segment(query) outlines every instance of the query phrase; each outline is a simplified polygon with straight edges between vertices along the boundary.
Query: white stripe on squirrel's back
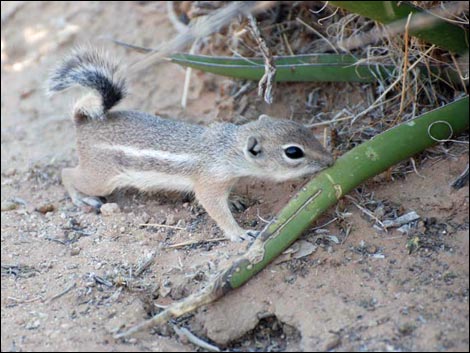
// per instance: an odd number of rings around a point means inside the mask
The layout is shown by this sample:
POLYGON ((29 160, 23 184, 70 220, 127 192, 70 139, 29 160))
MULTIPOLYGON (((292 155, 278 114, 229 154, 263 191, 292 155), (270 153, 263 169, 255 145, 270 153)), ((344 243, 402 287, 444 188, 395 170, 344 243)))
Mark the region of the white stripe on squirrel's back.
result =
POLYGON ((146 158, 146 157, 151 158, 159 159, 163 161, 173 162, 178 163, 185 163, 192 164, 196 163, 197 156, 185 153, 175 153, 161 150, 147 149, 142 149, 131 146, 119 145, 99 144, 94 146, 101 149, 112 150, 122 152, 129 156, 139 158, 139 157, 146 158))

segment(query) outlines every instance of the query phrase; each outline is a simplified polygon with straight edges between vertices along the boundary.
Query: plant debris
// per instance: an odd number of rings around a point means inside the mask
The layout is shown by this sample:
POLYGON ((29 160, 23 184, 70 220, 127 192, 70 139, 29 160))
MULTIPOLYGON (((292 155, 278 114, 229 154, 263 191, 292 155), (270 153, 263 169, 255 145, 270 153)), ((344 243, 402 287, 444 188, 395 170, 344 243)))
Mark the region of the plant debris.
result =
POLYGON ((403 225, 419 219, 420 219, 420 216, 414 211, 410 212, 392 220, 387 220, 383 221, 383 225, 387 228, 395 227, 399 227, 403 225))

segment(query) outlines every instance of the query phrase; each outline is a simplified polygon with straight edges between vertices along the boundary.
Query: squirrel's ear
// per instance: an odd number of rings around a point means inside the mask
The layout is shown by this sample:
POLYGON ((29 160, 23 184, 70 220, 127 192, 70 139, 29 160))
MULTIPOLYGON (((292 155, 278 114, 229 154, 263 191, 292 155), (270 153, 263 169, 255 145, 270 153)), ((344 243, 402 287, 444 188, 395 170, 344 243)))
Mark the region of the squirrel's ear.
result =
POLYGON ((251 158, 259 158, 262 154, 262 147, 260 142, 258 138, 254 136, 250 136, 247 140, 244 152, 246 157, 251 158))

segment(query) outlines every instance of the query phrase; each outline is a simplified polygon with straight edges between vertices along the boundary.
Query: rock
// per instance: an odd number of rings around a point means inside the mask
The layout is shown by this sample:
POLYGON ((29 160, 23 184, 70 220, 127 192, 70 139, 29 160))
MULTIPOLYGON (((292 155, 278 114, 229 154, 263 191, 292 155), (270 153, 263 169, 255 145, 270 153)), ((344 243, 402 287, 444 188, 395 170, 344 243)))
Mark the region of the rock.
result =
POLYGON ((9 177, 14 176, 17 172, 18 171, 14 168, 11 168, 9 169, 3 173, 4 176, 9 177))
POLYGON ((141 220, 140 222, 144 224, 149 223, 149 222, 151 218, 151 216, 145 212, 144 213, 143 212, 141 216, 141 220))
POLYGON ((171 213, 167 215, 165 222, 166 225, 175 225, 176 223, 176 221, 175 214, 171 213))
POLYGON ((218 345, 225 345, 232 341, 241 337, 246 333, 255 328, 259 321, 258 313, 266 312, 265 304, 261 302, 251 301, 247 300, 234 310, 230 304, 226 297, 211 306, 211 310, 198 313, 197 317, 197 321, 201 323, 209 338, 218 345))
POLYGON ((81 250, 81 248, 79 247, 72 247, 70 251, 70 255, 73 256, 75 256, 79 254, 81 250))
POLYGON ((164 285, 159 288, 159 292, 160 296, 164 298, 168 296, 170 293, 172 289, 170 285, 164 285))
POLYGON ((109 333, 114 334, 121 330, 132 327, 134 325, 142 321, 142 318, 147 315, 140 300, 134 300, 133 302, 126 306, 124 310, 120 310, 115 313, 111 317, 104 326, 104 327, 109 333))
POLYGON ((338 347, 341 343, 341 339, 338 335, 334 335, 330 334, 326 341, 326 342, 322 351, 330 351, 338 347))
POLYGON ((40 326, 40 320, 38 319, 31 319, 25 326, 25 328, 29 330, 34 330, 39 328, 40 326))
POLYGON ((398 328, 399 333, 404 336, 410 335, 416 328, 416 326, 412 323, 407 322, 407 323, 400 324, 398 328))
POLYGON ((398 227, 416 220, 420 218, 420 216, 414 211, 413 211, 392 220, 386 220, 382 222, 383 224, 386 228, 393 227, 398 227))
POLYGON ((55 210, 55 206, 53 204, 47 203, 48 204, 44 204, 36 208, 35 207, 35 211, 39 212, 43 214, 45 214, 49 212, 53 212, 55 210))
POLYGON ((9 211, 14 210, 18 208, 18 204, 14 202, 10 201, 3 201, 1 204, 1 211, 9 211))
POLYGON ((102 215, 107 216, 119 213, 121 211, 119 205, 115 203, 106 203, 102 205, 100 209, 102 215))

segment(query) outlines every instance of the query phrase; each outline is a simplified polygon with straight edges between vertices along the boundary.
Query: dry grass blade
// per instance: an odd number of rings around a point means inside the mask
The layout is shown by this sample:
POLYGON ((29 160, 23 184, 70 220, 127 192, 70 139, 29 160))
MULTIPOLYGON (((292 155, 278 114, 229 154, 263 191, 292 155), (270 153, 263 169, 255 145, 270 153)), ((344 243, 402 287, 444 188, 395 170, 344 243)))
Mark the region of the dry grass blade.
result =
POLYGON ((169 225, 154 223, 141 223, 143 224, 139 224, 139 226, 144 227, 158 227, 174 229, 181 230, 186 230, 186 229, 181 227, 169 225))
MULTIPOLYGON (((352 118, 351 124, 352 124, 359 118, 365 115, 374 109, 378 106, 380 101, 403 79, 399 77, 376 99, 374 103, 367 108, 367 109, 358 114, 353 117, 352 118)), ((407 72, 402 73, 402 75, 404 75, 409 72, 410 72, 424 59, 426 55, 434 49, 434 45, 433 45, 414 63, 409 68, 407 72)))
POLYGON ((265 73, 260 80, 258 86, 258 95, 263 96, 266 103, 271 104, 273 101, 273 86, 275 81, 276 71, 276 67, 273 56, 266 43, 262 37, 258 27, 255 18, 250 13, 248 17, 250 24, 250 30, 258 45, 263 56, 264 60, 265 73))
POLYGON ((403 58, 403 71, 402 92, 399 112, 397 115, 396 120, 397 122, 399 118, 402 114, 404 109, 405 97, 405 91, 406 83, 408 75, 407 71, 408 63, 408 54, 409 32, 409 26, 412 15, 412 13, 411 12, 408 16, 405 28, 404 40, 405 46, 404 54, 403 58))
POLYGON ((185 328, 179 328, 178 326, 174 325, 173 324, 173 328, 178 335, 186 337, 190 342, 199 347, 200 347, 205 350, 211 352, 220 352, 219 348, 204 341, 185 328))
POLYGON ((76 284, 75 281, 68 286, 61 292, 51 297, 48 301, 48 303, 49 303, 59 298, 67 293, 74 288, 75 288, 76 284))
POLYGON ((214 242, 228 241, 230 239, 226 238, 217 238, 213 239, 193 240, 191 240, 175 244, 170 245, 165 248, 180 248, 188 246, 197 245, 214 242))

